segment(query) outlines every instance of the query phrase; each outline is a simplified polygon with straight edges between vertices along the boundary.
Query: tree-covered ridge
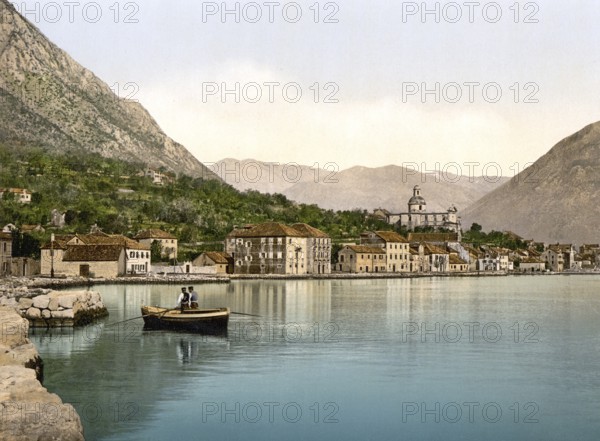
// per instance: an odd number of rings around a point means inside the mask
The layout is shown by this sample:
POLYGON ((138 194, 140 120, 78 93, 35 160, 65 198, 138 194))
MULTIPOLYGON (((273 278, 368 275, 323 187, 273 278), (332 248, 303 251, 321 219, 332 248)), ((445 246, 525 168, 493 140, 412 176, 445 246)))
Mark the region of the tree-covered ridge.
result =
POLYGON ((236 226, 271 221, 287 223, 303 222, 325 231, 334 239, 357 238, 362 231, 391 229, 390 225, 369 216, 362 210, 337 212, 321 209, 314 205, 298 204, 279 194, 267 195, 252 191, 240 192, 228 185, 212 180, 179 176, 171 185, 157 186, 143 175, 146 165, 105 158, 99 155, 77 152, 52 154, 40 148, 0 145, 0 187, 26 188, 34 193, 32 204, 25 205, 6 198, 0 202, 0 224, 33 225, 40 224, 45 227, 50 221, 50 213, 54 208, 66 214, 66 225, 62 232, 87 233, 95 223, 106 233, 132 235, 146 228, 161 228, 176 235, 184 243, 220 241, 236 226))

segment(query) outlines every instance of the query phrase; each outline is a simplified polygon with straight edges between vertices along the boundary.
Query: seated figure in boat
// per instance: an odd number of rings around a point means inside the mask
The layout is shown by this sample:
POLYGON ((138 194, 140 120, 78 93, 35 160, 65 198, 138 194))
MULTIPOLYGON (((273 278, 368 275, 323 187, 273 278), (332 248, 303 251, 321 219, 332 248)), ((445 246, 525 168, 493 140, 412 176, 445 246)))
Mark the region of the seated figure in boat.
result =
POLYGON ((190 300, 190 304, 191 308, 196 308, 196 310, 199 306, 198 299, 199 301, 198 293, 195 291, 193 286, 189 286, 188 291, 189 289, 190 300))
POLYGON ((190 307, 190 295, 187 291, 185 287, 182 287, 181 290, 182 291, 179 295, 177 303, 177 307, 180 308, 180 309, 182 313, 185 308, 189 309, 190 307))

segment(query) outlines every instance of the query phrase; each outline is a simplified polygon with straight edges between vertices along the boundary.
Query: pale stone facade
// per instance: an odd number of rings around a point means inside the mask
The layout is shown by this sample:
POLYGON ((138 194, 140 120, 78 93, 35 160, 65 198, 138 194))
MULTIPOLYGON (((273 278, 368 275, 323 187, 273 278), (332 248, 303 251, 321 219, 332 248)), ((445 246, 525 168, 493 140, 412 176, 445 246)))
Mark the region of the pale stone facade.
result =
POLYGON ((303 236, 300 232, 293 228, 279 223, 271 222, 235 230, 228 235, 225 241, 225 252, 232 256, 235 274, 266 274, 299 275, 308 274, 308 238, 303 236))
POLYGON ((126 237, 118 235, 113 236, 100 233, 100 234, 65 236, 58 236, 50 243, 43 246, 41 250, 41 274, 46 275, 59 275, 104 278, 111 278, 128 275, 145 274, 150 270, 150 248, 126 237))
POLYGON ((338 271, 349 273, 385 273, 387 265, 386 251, 383 248, 375 246, 353 245, 347 245, 338 252, 338 271))
MULTIPOLYGON (((422 194, 420 186, 415 186, 413 190, 413 196, 408 203, 408 212, 402 213, 390 213, 386 215, 388 223, 407 228, 410 232, 420 227, 430 227, 437 230, 443 228, 458 233, 460 242, 461 228, 461 220, 458 214, 458 210, 453 206, 449 208, 446 212, 427 212, 427 204, 422 194)), ((384 213, 380 209, 379 214, 384 213)))
POLYGON ((152 229, 141 232, 134 238, 140 243, 150 247, 154 241, 158 241, 161 245, 161 255, 163 258, 176 259, 178 254, 178 239, 174 235, 158 229, 152 229))
POLYGON ((410 245, 408 241, 400 235, 394 232, 386 231, 380 231, 376 232, 366 232, 361 235, 361 245, 379 247, 385 250, 387 266, 385 271, 394 273, 399 272, 410 272, 411 268, 410 259, 410 245))
POLYGON ((215 267, 215 274, 227 274, 233 271, 233 260, 231 256, 227 253, 223 252, 206 252, 197 257, 191 264, 195 267, 215 267))
POLYGON ((12 234, 4 232, 0 232, 0 276, 6 276, 10 274, 11 270, 12 248, 12 234))

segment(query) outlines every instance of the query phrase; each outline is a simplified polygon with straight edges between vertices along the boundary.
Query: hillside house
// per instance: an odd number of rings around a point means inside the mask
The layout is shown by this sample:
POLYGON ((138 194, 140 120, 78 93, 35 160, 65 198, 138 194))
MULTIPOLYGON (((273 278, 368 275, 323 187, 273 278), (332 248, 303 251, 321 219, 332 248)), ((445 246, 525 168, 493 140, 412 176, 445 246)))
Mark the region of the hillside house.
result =
POLYGON ((161 258, 176 259, 178 254, 178 240, 176 236, 159 229, 150 229, 141 232, 135 236, 135 240, 151 248, 153 241, 158 241, 161 246, 161 258))
POLYGON ((384 248, 376 246, 352 245, 347 245, 338 252, 338 269, 340 272, 353 273, 375 273, 386 272, 387 262, 386 258, 387 254, 384 248))
POLYGON ((387 265, 386 272, 410 272, 411 265, 410 264, 410 244, 406 239, 397 233, 389 231, 378 231, 376 232, 366 232, 361 234, 361 245, 365 246, 382 248, 386 253, 386 263, 387 265))
POLYGON ((32 192, 26 189, 18 188, 0 188, 0 199, 4 198, 5 194, 9 193, 13 195, 15 201, 23 204, 27 204, 31 203, 32 199, 32 192))
POLYGON ((75 235, 57 236, 49 243, 44 245, 41 250, 41 275, 57 275, 91 277, 104 277, 109 278, 129 275, 146 274, 150 268, 150 248, 136 241, 120 235, 109 235, 102 233, 97 233, 86 235, 75 235))

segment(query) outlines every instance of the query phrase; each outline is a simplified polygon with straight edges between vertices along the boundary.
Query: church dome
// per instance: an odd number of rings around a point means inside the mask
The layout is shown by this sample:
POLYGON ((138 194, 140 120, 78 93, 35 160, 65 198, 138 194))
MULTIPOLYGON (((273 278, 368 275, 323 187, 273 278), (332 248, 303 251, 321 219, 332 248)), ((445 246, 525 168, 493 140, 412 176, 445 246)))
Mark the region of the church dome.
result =
POLYGON ((421 196, 414 196, 408 201, 409 205, 426 205, 426 203, 425 199, 421 196))

